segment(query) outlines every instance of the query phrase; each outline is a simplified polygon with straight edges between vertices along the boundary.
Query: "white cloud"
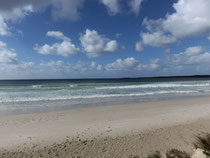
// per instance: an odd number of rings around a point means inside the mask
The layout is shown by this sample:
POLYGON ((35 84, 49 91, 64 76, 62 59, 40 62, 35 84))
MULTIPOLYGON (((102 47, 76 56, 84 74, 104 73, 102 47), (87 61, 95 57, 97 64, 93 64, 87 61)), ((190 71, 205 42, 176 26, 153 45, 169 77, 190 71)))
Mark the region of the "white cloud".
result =
POLYGON ((142 52, 141 51, 145 48, 142 47, 142 43, 140 42, 136 42, 136 51, 142 52))
MULTIPOLYGON (((30 79, 51 78, 69 78, 90 77, 96 77, 101 74, 102 74, 103 66, 94 62, 87 62, 79 61, 74 65, 72 65, 61 60, 54 61, 52 60, 48 62, 41 61, 40 63, 36 63, 28 61, 21 61, 17 59, 17 55, 12 48, 8 48, 7 44, 1 41, 0 42, 0 73, 5 75, 0 75, 0 79, 30 79)), ((48 35, 55 37, 55 36, 61 38, 65 37, 66 36, 61 36, 62 34, 54 32, 49 32, 48 35)))
POLYGON ((10 33, 9 34, 9 29, 3 18, 0 16, 0 35, 9 35, 10 33))
POLYGON ((161 65, 160 64, 160 59, 153 59, 149 61, 151 62, 147 65, 145 66, 144 66, 147 70, 151 71, 152 70, 153 71, 158 69, 158 67, 159 69, 161 65))
POLYGON ((193 46, 195 47, 190 47, 185 50, 184 54, 187 56, 199 55, 200 54, 203 52, 203 48, 200 46, 193 46))
POLYGON ((96 63, 94 67, 91 66, 93 66, 93 62, 87 62, 79 61, 74 65, 72 65, 61 60, 54 61, 52 60, 47 62, 45 61, 40 61, 42 62, 36 64, 32 62, 21 62, 18 64, 0 64, 0 72, 4 74, 0 76, 0 79, 7 79, 11 78, 16 79, 36 79, 45 78, 49 79, 56 78, 89 78, 98 77, 99 75, 102 77, 104 73, 102 70, 103 70, 103 66, 96 63))
MULTIPOLYGON (((9 33, 8 21, 16 21, 32 13, 42 11, 48 9, 50 10, 53 18, 57 20, 76 20, 80 18, 80 15, 79 10, 81 10, 85 1, 86 0, 29 0, 9 0, 3 1, 4 0, 0 1, 0 35, 8 35, 9 33)), ((100 0, 100 4, 101 2, 107 8, 108 12, 110 15, 114 15, 122 12, 122 0, 100 0)), ((138 14, 141 4, 143 0, 131 0, 128 4, 131 9, 133 13, 138 14)))
POLYGON ((111 40, 107 38, 102 35, 99 35, 97 31, 93 30, 86 29, 86 30, 85 34, 80 35, 80 38, 81 44, 84 50, 88 56, 88 57, 92 58, 97 57, 106 53, 108 53, 116 51, 118 46, 117 41, 113 40, 111 40))
POLYGON ((175 13, 166 16, 166 18, 163 22, 163 26, 165 30, 167 30, 172 33, 175 37, 179 38, 189 36, 199 35, 205 33, 209 33, 210 31, 210 16, 209 12, 210 8, 210 1, 206 0, 179 0, 178 2, 173 5, 173 6, 176 11, 175 13))
POLYGON ((68 76, 73 74, 74 75, 82 74, 83 73, 88 73, 85 75, 96 72, 97 71, 101 71, 103 67, 95 62, 84 62, 79 60, 75 65, 72 65, 63 61, 60 60, 56 61, 52 61, 54 60, 48 62, 44 62, 42 61, 39 66, 39 69, 43 71, 44 72, 48 71, 48 74, 52 75, 53 72, 57 74, 61 74, 66 75, 68 76))
MULTIPOLYGON (((7 44, 1 41, 0 42, 0 73, 3 75, 0 75, 0 78, 3 79, 12 79, 19 78, 21 76, 27 74, 25 73, 29 73, 33 70, 30 68, 32 68, 34 64, 35 63, 31 62, 18 61, 17 54, 14 50, 15 49, 8 48, 7 44)), ((25 76, 25 78, 29 77, 30 76, 25 76)))
POLYGON ((34 63, 32 62, 21 62, 17 64, 9 64, 3 63, 1 64, 0 62, 0 70, 1 74, 5 74, 4 75, 0 75, 0 79, 24 79, 31 78, 32 80, 34 72, 33 69, 34 71, 33 67, 34 69, 34 63))
POLYGON ((104 68, 103 67, 102 65, 98 65, 96 69, 99 71, 100 71, 104 68))
MULTIPOLYGON (((72 71, 82 73, 87 73, 87 74, 89 73, 93 74, 98 72, 96 71, 100 71, 103 70, 103 66, 99 64, 98 64, 95 62, 89 62, 91 63, 87 62, 84 62, 79 60, 73 67, 72 65, 72 71)), ((91 77, 90 75, 89 77, 91 77)))
POLYGON ((162 47, 172 43, 176 42, 176 38, 170 35, 167 35, 161 32, 156 31, 158 32, 146 33, 141 33, 141 36, 143 45, 147 45, 157 47, 162 47))
POLYGON ((173 7, 175 11, 175 12, 171 14, 167 14, 165 18, 161 18, 156 20, 149 20, 145 19, 143 23, 145 26, 148 32, 144 33, 141 33, 142 42, 144 45, 157 46, 162 46, 174 43, 179 39, 186 37, 193 36, 198 36, 204 34, 210 33, 210 16, 209 12, 210 8, 210 1, 206 0, 178 0, 178 2, 174 3, 173 7))
POLYGON ((186 48, 185 50, 179 53, 173 53, 167 54, 167 58, 158 59, 158 58, 150 60, 147 64, 143 64, 138 60, 133 57, 129 57, 124 59, 118 59, 111 63, 106 64, 105 66, 101 65, 94 61, 90 62, 78 61, 76 64, 72 65, 61 60, 45 62, 43 60, 40 64, 36 64, 32 62, 17 61, 17 54, 12 51, 12 49, 9 49, 5 43, 0 42, 0 72, 5 75, 0 77, 1 78, 47 78, 66 78, 79 78, 86 77, 84 78, 93 77, 138 77, 145 76, 178 75, 186 75, 205 74, 209 72, 210 58, 210 53, 205 51, 201 46, 195 46, 186 48), (6 53, 1 53, 5 51, 6 53))
POLYGON ((83 7, 84 0, 52 0, 52 2, 51 2, 53 6, 52 13, 53 17, 58 20, 60 19, 73 20, 77 20, 79 17, 79 11, 77 11, 83 7))
POLYGON ((100 0, 100 2, 104 4, 108 11, 109 15, 113 15, 111 16, 118 14, 118 13, 122 13, 125 8, 129 7, 131 12, 136 13, 134 14, 138 15, 141 7, 141 5, 144 0, 129 0, 127 3, 128 6, 124 6, 123 4, 123 0, 100 0))
POLYGON ((70 39, 68 37, 64 36, 64 34, 62 32, 58 31, 48 31, 46 35, 50 37, 52 37, 63 40, 70 41, 70 39))
POLYGON ((36 72, 38 70, 42 70, 42 73, 43 74, 47 74, 51 77, 52 75, 55 78, 56 75, 70 77, 90 77, 94 76, 107 77, 138 77, 145 76, 178 75, 187 75, 204 74, 209 72, 210 58, 210 52, 205 52, 201 46, 194 46, 186 48, 183 52, 177 53, 173 53, 167 54, 167 58, 157 59, 159 58, 151 59, 147 64, 143 64, 138 60, 133 57, 129 57, 124 59, 117 59, 116 61, 107 64, 103 66, 99 64, 94 61, 90 62, 78 61, 75 65, 71 65, 62 61, 51 61, 46 63, 40 64, 40 67, 36 69, 34 67, 32 68, 36 73, 34 74, 40 74, 41 72, 36 72))
POLYGON ((91 62, 90 67, 92 68, 96 68, 96 62, 91 62))
POLYGON ((114 15, 121 12, 120 1, 122 0, 101 0, 99 1, 105 5, 107 9, 109 14, 112 15, 114 15))
POLYGON ((94 69, 98 71, 101 71, 103 69, 102 65, 98 64, 95 62, 91 62, 89 67, 91 68, 89 69, 93 69, 94 71, 94 69))
POLYGON ((30 13, 33 12, 33 9, 31 5, 25 5, 27 6, 20 7, 16 7, 9 10, 5 9, 1 9, 2 5, 0 8, 0 35, 10 35, 11 33, 10 34, 10 29, 7 24, 8 21, 15 21, 24 17, 30 13))
POLYGON ((106 70, 109 71, 120 71, 133 70, 137 68, 139 64, 139 63, 135 58, 131 57, 129 58, 127 58, 123 60, 122 59, 118 59, 114 62, 110 64, 107 64, 106 66, 106 70))
POLYGON ((160 59, 156 58, 151 60, 146 64, 141 64, 140 61, 136 60, 135 58, 131 57, 124 59, 118 59, 114 62, 106 65, 105 68, 106 71, 111 73, 112 71, 112 75, 116 75, 118 77, 126 77, 128 74, 133 77, 146 76, 155 76, 168 75, 166 76, 175 75, 189 75, 206 74, 209 72, 210 58, 210 52, 205 52, 203 48, 200 46, 192 46, 194 47, 189 47, 184 50, 183 52, 172 54, 173 53, 167 54, 167 58, 160 59))
POLYGON ((139 12, 141 5, 143 1, 144 0, 130 0, 128 3, 131 8, 132 13, 133 11, 137 16, 139 13, 139 12))
POLYGON ((4 44, 1 40, 0 43, 0 64, 16 64, 18 63, 17 58, 17 54, 13 52, 13 50, 8 48, 5 42, 4 44))
POLYGON ((46 63, 42 62, 41 61, 40 66, 44 66, 53 67, 58 67, 64 65, 64 62, 60 60, 56 61, 51 61, 46 63))
POLYGON ((142 46, 147 45, 155 47, 163 47, 168 45, 169 44, 174 43, 178 40, 175 37, 168 33, 165 33, 161 25, 163 21, 162 19, 154 20, 148 20, 146 17, 143 22, 143 24, 146 28, 148 32, 142 32, 140 35, 141 39, 143 40, 138 43, 141 43, 141 47, 144 47, 142 46))
POLYGON ((64 36, 62 32, 56 31, 49 31, 48 33, 47 31, 47 36, 52 37, 63 40, 61 43, 55 43, 52 45, 50 45, 46 44, 40 47, 36 45, 34 49, 39 53, 45 55, 52 54, 56 55, 69 56, 77 53, 80 49, 75 46, 68 37, 64 36))
POLYGON ((210 64, 210 53, 206 52, 204 52, 203 48, 200 46, 193 46, 195 47, 190 47, 188 48, 183 52, 176 54, 172 56, 172 62, 176 64, 183 65, 193 65, 193 66, 197 65, 210 64))
POLYGON ((208 73, 209 69, 208 65, 210 65, 210 54, 209 52, 205 52, 201 46, 192 46, 194 47, 189 47, 185 49, 185 51, 179 53, 173 54, 172 54, 165 59, 160 61, 159 64, 161 69, 159 69, 162 74, 169 75, 187 75, 204 74, 208 73))
POLYGON ((75 20, 79 18, 79 11, 77 11, 83 7, 84 0, 29 0, 7 0, 5 1, 0 1, 0 35, 8 35, 10 34, 8 24, 9 21, 16 21, 23 18, 31 13, 41 11, 39 10, 45 9, 50 7, 51 8, 51 12, 54 19, 59 20, 65 19, 66 20, 75 20))
POLYGON ((31 5, 23 5, 25 6, 10 8, 12 9, 8 10, 0 9, 0 13, 1 17, 5 20, 11 20, 15 21, 22 18, 26 16, 34 11, 33 8, 33 6, 31 5))
MULTIPOLYGON (((8 0, 6 1, 0 1, 0 12, 2 16, 3 14, 5 18, 8 16, 15 15, 15 14, 19 16, 28 13, 28 11, 39 11, 39 10, 44 8, 45 9, 50 6, 51 6, 51 10, 52 14, 55 19, 61 19, 74 20, 78 18, 79 18, 79 14, 78 10, 82 8, 84 1, 85 0, 29 0, 31 1, 25 0, 8 0)), ((16 16, 13 17, 16 18, 16 16)))
POLYGON ((113 51, 117 50, 118 44, 117 46, 117 41, 116 40, 112 40, 107 43, 105 48, 104 49, 105 52, 115 52, 113 51))
POLYGON ((151 71, 154 76, 156 72, 157 74, 161 68, 161 63, 160 59, 153 59, 147 64, 141 64, 140 61, 137 60, 133 57, 129 57, 125 59, 118 59, 114 62, 109 64, 107 64, 105 68, 107 72, 112 72, 112 74, 116 75, 120 75, 121 77, 125 77, 128 75, 130 75, 132 77, 139 77, 146 74, 146 76, 149 75, 151 75, 151 71), (126 75, 125 73, 126 71, 126 75))

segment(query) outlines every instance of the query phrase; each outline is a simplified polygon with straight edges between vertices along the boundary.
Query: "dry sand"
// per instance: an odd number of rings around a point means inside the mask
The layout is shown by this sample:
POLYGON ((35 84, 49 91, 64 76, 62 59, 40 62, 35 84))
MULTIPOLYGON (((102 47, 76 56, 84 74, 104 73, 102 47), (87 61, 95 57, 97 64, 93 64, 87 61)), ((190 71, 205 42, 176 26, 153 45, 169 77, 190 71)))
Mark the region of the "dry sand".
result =
POLYGON ((113 158, 111 157, 128 158, 135 155, 144 156, 150 152, 158 150, 164 152, 172 148, 184 150, 191 153, 193 149, 193 143, 195 140, 195 136, 204 134, 210 131, 210 97, 205 98, 183 99, 133 104, 83 108, 79 109, 44 113, 39 113, 19 115, 1 116, 0 119, 0 157, 76 157, 91 157, 102 157, 113 158))

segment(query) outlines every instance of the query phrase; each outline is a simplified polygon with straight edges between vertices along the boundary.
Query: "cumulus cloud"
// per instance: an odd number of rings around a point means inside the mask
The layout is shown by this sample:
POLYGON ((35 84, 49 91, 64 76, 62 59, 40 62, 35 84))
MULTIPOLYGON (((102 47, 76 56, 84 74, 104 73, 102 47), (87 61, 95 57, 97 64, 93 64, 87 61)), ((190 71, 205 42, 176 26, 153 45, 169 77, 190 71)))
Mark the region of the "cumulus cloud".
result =
POLYGON ((5 75, 0 75, 0 79, 11 79, 9 78, 18 79, 37 79, 44 78, 42 79, 63 78, 85 78, 92 77, 90 78, 101 76, 102 78, 104 73, 103 68, 103 66, 94 62, 89 62, 79 61, 75 64, 73 65, 68 63, 61 60, 52 60, 50 61, 42 61, 39 63, 20 61, 16 64, 2 63, 0 61, 0 72, 5 75))
POLYGON ((210 1, 204 0, 199 1, 195 0, 178 0, 178 2, 174 3, 173 7, 175 11, 174 13, 165 15, 165 18, 161 18, 156 20, 149 19, 151 20, 145 19, 143 23, 143 24, 147 30, 147 32, 141 33, 142 42, 144 45, 157 46, 162 46, 174 43, 179 39, 186 37, 194 36, 198 36, 204 34, 210 33, 210 16, 208 13, 210 9, 210 1))
POLYGON ((117 41, 116 40, 112 40, 108 42, 107 41, 106 47, 104 49, 105 52, 115 52, 113 51, 117 50, 118 44, 117 46, 117 41))
POLYGON ((18 63, 17 59, 17 55, 14 51, 13 53, 13 50, 8 48, 6 43, 5 43, 1 41, 0 42, 0 64, 16 64, 18 63))
POLYGON ((160 66, 162 67, 161 71, 163 72, 164 69, 165 74, 170 75, 182 75, 203 74, 207 73, 209 68, 208 67, 207 65, 210 65, 210 53, 205 51, 204 50, 201 46, 192 46, 194 47, 189 47, 184 50, 183 52, 172 54, 166 59, 159 62, 160 66))
POLYGON ((114 62, 110 64, 107 64, 106 66, 106 70, 109 71, 120 71, 133 70, 137 68, 139 64, 139 63, 135 58, 131 57, 125 59, 124 60, 120 59, 118 59, 114 62))
POLYGON ((117 41, 115 40, 111 40, 107 38, 102 35, 99 35, 97 31, 93 30, 86 29, 85 34, 81 34, 80 37, 81 44, 84 50, 88 56, 88 57, 92 58, 97 57, 106 53, 115 52, 117 50, 118 46, 117 41))
POLYGON ((142 47, 145 45, 147 45, 155 47, 163 47, 169 45, 167 44, 175 43, 177 41, 176 37, 172 36, 170 33, 166 33, 161 26, 161 25, 163 21, 162 19, 154 20, 148 20, 146 17, 143 22, 143 27, 144 25, 148 32, 143 32, 140 34, 141 40, 140 42, 142 47))
POLYGON ((144 76, 156 76, 167 75, 165 76, 174 75, 188 75, 205 74, 209 72, 209 67, 206 65, 210 65, 210 52, 206 52, 201 46, 193 46, 185 49, 183 52, 167 54, 167 57, 160 59, 159 58, 151 59, 147 64, 143 64, 139 61, 133 57, 129 57, 124 59, 118 59, 112 63, 108 64, 104 67, 107 72, 112 72, 112 76, 114 74, 120 75, 122 77, 127 77, 124 75, 130 74, 130 76, 137 76, 135 77, 144 76))
POLYGON ((37 44, 34 49, 39 53, 45 55, 51 54, 65 56, 69 56, 77 53, 80 49, 81 48, 77 48, 71 41, 71 39, 65 36, 64 35, 62 32, 56 31, 48 31, 46 35, 50 37, 53 37, 57 39, 64 40, 60 43, 55 43, 52 45, 50 45, 46 44, 40 47, 37 44))
POLYGON ((157 74, 161 70, 162 64, 160 60, 161 59, 153 59, 147 64, 143 64, 138 60, 133 57, 128 57, 124 59, 118 59, 114 62, 106 65, 105 68, 106 71, 111 73, 115 75, 121 75, 120 76, 121 77, 125 77, 128 75, 131 77, 151 76, 151 72, 153 76, 154 75, 157 74))
POLYGON ((128 57, 124 59, 120 58, 114 61, 103 66, 94 61, 90 62, 78 61, 75 65, 71 65, 60 61, 51 61, 42 65, 39 69, 44 69, 44 66, 48 68, 45 70, 50 72, 50 73, 54 72, 58 73, 59 72, 63 72, 63 74, 76 74, 85 77, 90 77, 90 74, 96 74, 98 73, 100 77, 138 77, 145 76, 178 75, 187 75, 204 74, 209 72, 209 67, 206 65, 210 65, 210 53, 205 51, 201 46, 193 46, 187 48, 181 52, 168 54, 166 58, 161 59, 157 58, 152 59, 147 63, 142 63, 138 60, 133 57, 128 57))
POLYGON ((68 37, 64 36, 64 34, 62 32, 58 31, 48 31, 46 35, 50 37, 52 37, 63 40, 70 41, 70 39, 68 37))
POLYGON ((165 30, 167 30, 172 33, 175 37, 181 37, 197 35, 210 32, 210 17, 209 13, 210 5, 210 1, 206 0, 199 0, 201 1, 193 0, 179 0, 178 2, 173 5, 173 6, 176 11, 175 13, 166 16, 166 18, 163 22, 163 26, 165 30))
POLYGON ((167 46, 169 44, 176 42, 176 38, 170 35, 167 35, 162 32, 160 32, 156 31, 158 32, 146 33, 141 33, 142 43, 143 45, 147 45, 156 47, 160 47, 167 46))
POLYGON ((176 54, 172 56, 172 62, 176 64, 183 65, 191 65, 189 66, 194 65, 192 66, 197 65, 202 65, 208 63, 210 64, 210 53, 204 51, 202 47, 200 46, 193 46, 195 47, 190 47, 188 48, 183 52, 176 54))
MULTIPOLYGON (((80 61, 80 60, 75 64, 71 64, 67 62, 65 62, 61 60, 52 60, 50 61, 41 61, 41 63, 37 65, 34 65, 30 68, 33 70, 31 76, 34 78, 82 78, 95 77, 103 71, 102 66, 100 65, 95 62, 88 62, 80 61), (99 69, 100 67, 101 66, 101 69, 99 69)), ((26 73, 29 74, 29 72, 26 73)))
POLYGON ((199 55, 200 54, 204 51, 202 47, 200 46, 193 46, 195 47, 191 47, 187 48, 183 54, 187 56, 199 55))
POLYGON ((167 58, 157 59, 159 58, 152 59, 147 63, 142 63, 138 60, 133 57, 128 57, 124 59, 120 58, 112 62, 105 65, 101 65, 94 61, 90 62, 79 61, 73 65, 65 62, 61 60, 53 61, 47 61, 49 62, 42 61, 38 64, 31 62, 17 61, 17 54, 13 50, 8 48, 6 44, 0 41, 0 72, 5 75, 0 77, 1 78, 45 78, 61 78, 71 78, 86 77, 84 78, 93 77, 139 77, 144 76, 177 75, 187 75, 204 74, 209 72, 210 58, 210 53, 206 51, 200 46, 195 46, 189 47, 182 51, 178 53, 174 53, 167 54, 167 58))

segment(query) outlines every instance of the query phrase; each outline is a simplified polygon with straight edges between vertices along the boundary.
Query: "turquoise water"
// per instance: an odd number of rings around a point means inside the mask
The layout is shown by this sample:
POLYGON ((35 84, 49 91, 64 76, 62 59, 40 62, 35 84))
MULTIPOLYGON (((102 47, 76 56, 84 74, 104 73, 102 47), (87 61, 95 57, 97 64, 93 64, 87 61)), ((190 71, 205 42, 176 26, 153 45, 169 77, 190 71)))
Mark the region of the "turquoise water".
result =
POLYGON ((154 78, 149 78, 147 79, 109 79, 67 80, 30 80, 8 81, 0 81, 0 112, 11 111, 27 112, 28 111, 40 111, 50 109, 74 108, 86 106, 100 105, 119 104, 125 103, 167 99, 174 98, 196 96, 205 96, 210 94, 210 79, 196 78, 173 78, 169 79, 165 78, 160 79, 154 78))

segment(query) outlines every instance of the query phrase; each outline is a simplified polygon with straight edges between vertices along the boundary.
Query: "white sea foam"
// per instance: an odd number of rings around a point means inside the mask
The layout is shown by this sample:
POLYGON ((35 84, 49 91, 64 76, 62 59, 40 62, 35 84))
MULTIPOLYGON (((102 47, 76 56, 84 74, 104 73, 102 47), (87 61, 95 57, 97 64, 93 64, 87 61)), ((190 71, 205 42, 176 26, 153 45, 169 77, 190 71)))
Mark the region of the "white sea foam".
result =
POLYGON ((210 94, 210 80, 206 81, 199 81, 184 81, 152 82, 144 82, 146 83, 138 82, 97 82, 91 83, 75 82, 63 82, 55 83, 49 82, 28 84, 28 83, 21 84, 17 84, 10 86, 5 86, 4 84, 0 90, 0 105, 7 105, 11 103, 11 105, 15 104, 20 102, 20 105, 25 102, 29 106, 28 102, 32 102, 42 105, 43 100, 47 105, 49 101, 65 101, 69 102, 69 104, 73 103, 77 104, 81 104, 95 100, 99 102, 105 100, 122 100, 127 97, 130 97, 130 99, 135 99, 140 100, 146 98, 151 98, 154 94, 154 98, 163 97, 183 96, 198 95, 205 95, 210 94))
POLYGON ((71 88, 74 88, 78 86, 75 84, 69 84, 70 89, 71 88))
POLYGON ((32 88, 37 89, 37 88, 41 88, 43 86, 41 85, 32 85, 32 88))
MULTIPOLYGON (((63 100, 80 99, 84 99, 99 98, 103 98, 120 97, 127 97, 144 96, 154 95, 169 94, 185 94, 194 93, 198 93, 201 91, 177 91, 171 90, 169 91, 160 91, 152 92, 140 93, 122 94, 106 94, 88 95, 84 96, 86 95, 69 96, 63 96, 55 97, 51 96, 43 97, 38 97, 34 98, 30 97, 24 97, 16 99, 9 99, 1 100, 0 103, 18 102, 22 102, 39 101, 50 101, 63 100)), ((206 92, 210 92, 210 91, 204 91, 206 92)))
POLYGON ((181 87, 201 87, 210 86, 210 84, 209 83, 199 84, 169 84, 171 83, 167 84, 163 83, 165 84, 150 84, 138 85, 134 85, 118 86, 110 86, 100 87, 96 87, 96 89, 102 89, 100 90, 105 89, 130 89, 145 88, 166 88, 181 87))

